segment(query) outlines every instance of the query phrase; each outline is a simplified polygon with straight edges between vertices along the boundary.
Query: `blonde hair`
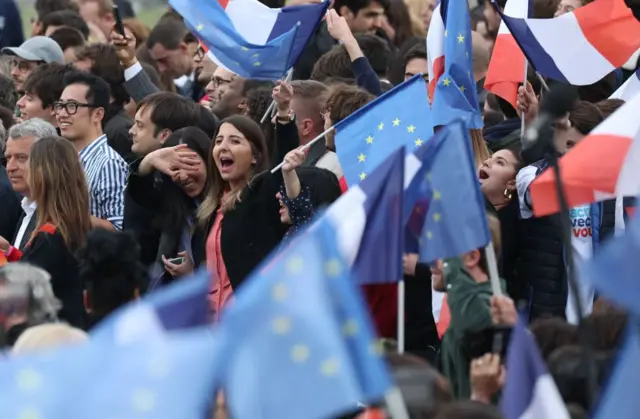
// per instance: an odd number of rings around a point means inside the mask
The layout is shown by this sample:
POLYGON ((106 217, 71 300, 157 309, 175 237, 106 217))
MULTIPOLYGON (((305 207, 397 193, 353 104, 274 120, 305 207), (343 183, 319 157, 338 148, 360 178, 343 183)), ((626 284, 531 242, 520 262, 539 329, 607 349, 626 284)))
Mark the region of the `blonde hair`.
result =
POLYGON ((491 156, 490 152, 483 137, 482 130, 480 129, 470 129, 470 135, 471 141, 474 157, 474 162, 477 168, 486 160, 491 156))
POLYGON ((89 193, 87 181, 76 150, 69 141, 61 137, 46 137, 34 142, 30 152, 29 161, 28 182, 32 199, 37 205, 37 226, 33 234, 37 234, 38 228, 47 223, 53 224, 60 233, 69 249, 73 250, 83 244, 86 235, 91 228, 89 206, 89 193))
POLYGON ((78 344, 88 340, 88 336, 84 331, 70 326, 64 323, 49 323, 31 327, 22 333, 14 345, 11 351, 11 355, 20 355, 41 352, 69 344, 78 344))
POLYGON ((403 0, 409 12, 410 19, 411 23, 411 28, 414 36, 424 37, 427 33, 427 29, 422 18, 423 15, 427 6, 426 1, 424 0, 403 0))

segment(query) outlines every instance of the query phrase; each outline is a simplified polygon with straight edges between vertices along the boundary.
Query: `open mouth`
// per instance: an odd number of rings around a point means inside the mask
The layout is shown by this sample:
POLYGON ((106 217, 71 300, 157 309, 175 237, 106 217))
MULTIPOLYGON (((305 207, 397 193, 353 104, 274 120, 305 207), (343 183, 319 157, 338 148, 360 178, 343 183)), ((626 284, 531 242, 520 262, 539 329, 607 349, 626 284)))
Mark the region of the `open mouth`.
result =
POLYGON ((488 179, 489 175, 488 174, 484 169, 480 169, 478 175, 479 179, 482 180, 488 179))
POLYGON ((59 122, 59 125, 60 129, 64 129, 70 126, 72 124, 69 122, 64 121, 66 122, 59 122))
POLYGON ((228 157, 221 157, 220 159, 220 163, 221 169, 222 171, 230 169, 233 165, 234 163, 233 159, 232 159, 228 157))

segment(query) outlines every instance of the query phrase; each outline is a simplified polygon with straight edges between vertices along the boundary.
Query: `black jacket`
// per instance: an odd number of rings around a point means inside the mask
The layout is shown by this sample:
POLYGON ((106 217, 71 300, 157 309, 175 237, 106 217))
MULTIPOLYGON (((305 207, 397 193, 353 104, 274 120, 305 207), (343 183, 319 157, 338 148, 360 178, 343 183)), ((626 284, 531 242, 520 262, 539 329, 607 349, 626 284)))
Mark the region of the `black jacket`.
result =
POLYGON ((83 285, 78 273, 78 261, 66 244, 61 234, 50 223, 38 228, 38 231, 22 252, 16 257, 10 253, 8 258, 10 261, 19 260, 39 267, 47 271, 51 276, 51 283, 54 294, 62 303, 62 307, 59 311, 58 315, 61 320, 68 322, 72 326, 84 329, 86 315, 83 302, 83 285))
POLYGON ((111 104, 107 112, 103 121, 103 129, 104 133, 107 137, 107 144, 111 147, 129 164, 136 160, 137 156, 131 151, 132 141, 130 137, 129 132, 133 124, 133 121, 121 105, 111 104))
POLYGON ((328 31, 326 22, 322 21, 314 34, 310 39, 297 61, 294 68, 293 79, 296 80, 305 80, 310 78, 314 66, 318 59, 337 44, 328 31))
POLYGON ((0 166, 0 236, 10 241, 13 238, 19 227, 19 220, 23 213, 19 196, 14 192, 8 179, 6 171, 4 167, 0 166))

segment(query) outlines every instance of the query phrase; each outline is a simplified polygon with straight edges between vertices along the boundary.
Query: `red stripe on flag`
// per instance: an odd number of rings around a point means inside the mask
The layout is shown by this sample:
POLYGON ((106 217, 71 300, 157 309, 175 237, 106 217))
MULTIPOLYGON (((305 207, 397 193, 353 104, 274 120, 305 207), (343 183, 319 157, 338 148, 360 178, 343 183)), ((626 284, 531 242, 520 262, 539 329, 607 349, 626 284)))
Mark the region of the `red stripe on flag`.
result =
MULTIPOLYGON (((568 153, 560 159, 560 165, 566 198, 570 208, 580 205, 595 202, 595 191, 610 193, 615 193, 618 178, 627 155, 633 141, 631 138, 608 134, 596 134, 587 136, 568 153)), ((530 184, 530 194, 533 206, 534 215, 538 217, 560 212, 560 207, 555 186, 555 173, 551 170, 547 170, 530 184)))
POLYGON ((218 0, 219 4, 223 7, 221 8, 226 8, 230 0, 218 0))
POLYGON ((487 90, 509 102, 516 109, 517 92, 518 85, 523 83, 524 77, 524 73, 525 57, 515 40, 511 34, 500 34, 497 38, 492 55, 484 85, 487 90))
POLYGON ((634 17, 630 9, 625 5, 624 0, 598 0, 579 8, 573 12, 586 39, 615 67, 623 65, 640 46, 640 38, 629 34, 640 34, 640 23, 634 17))
POLYGON ((433 66, 434 74, 434 79, 429 81, 428 91, 430 100, 432 103, 433 99, 435 90, 438 80, 442 76, 444 72, 445 58, 444 56, 440 56, 434 60, 433 66))

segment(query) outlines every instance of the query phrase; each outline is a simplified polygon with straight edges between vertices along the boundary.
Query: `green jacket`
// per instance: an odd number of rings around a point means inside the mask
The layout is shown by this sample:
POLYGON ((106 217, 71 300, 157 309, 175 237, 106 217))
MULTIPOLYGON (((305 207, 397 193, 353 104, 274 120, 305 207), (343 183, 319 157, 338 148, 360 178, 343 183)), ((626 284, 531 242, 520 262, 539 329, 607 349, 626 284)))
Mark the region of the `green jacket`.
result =
MULTIPOLYGON (((450 324, 442 340, 441 347, 441 360, 442 372, 450 382, 453 394, 456 399, 466 399, 470 398, 471 388, 469 378, 469 369, 471 360, 465 357, 462 350, 462 340, 466 333, 480 331, 493 326, 490 309, 490 302, 492 295, 491 282, 476 283, 463 267, 460 258, 454 258, 445 260, 444 277, 447 289, 447 301, 451 315, 450 324)), ((501 279, 501 288, 505 291, 505 283, 501 279)))

